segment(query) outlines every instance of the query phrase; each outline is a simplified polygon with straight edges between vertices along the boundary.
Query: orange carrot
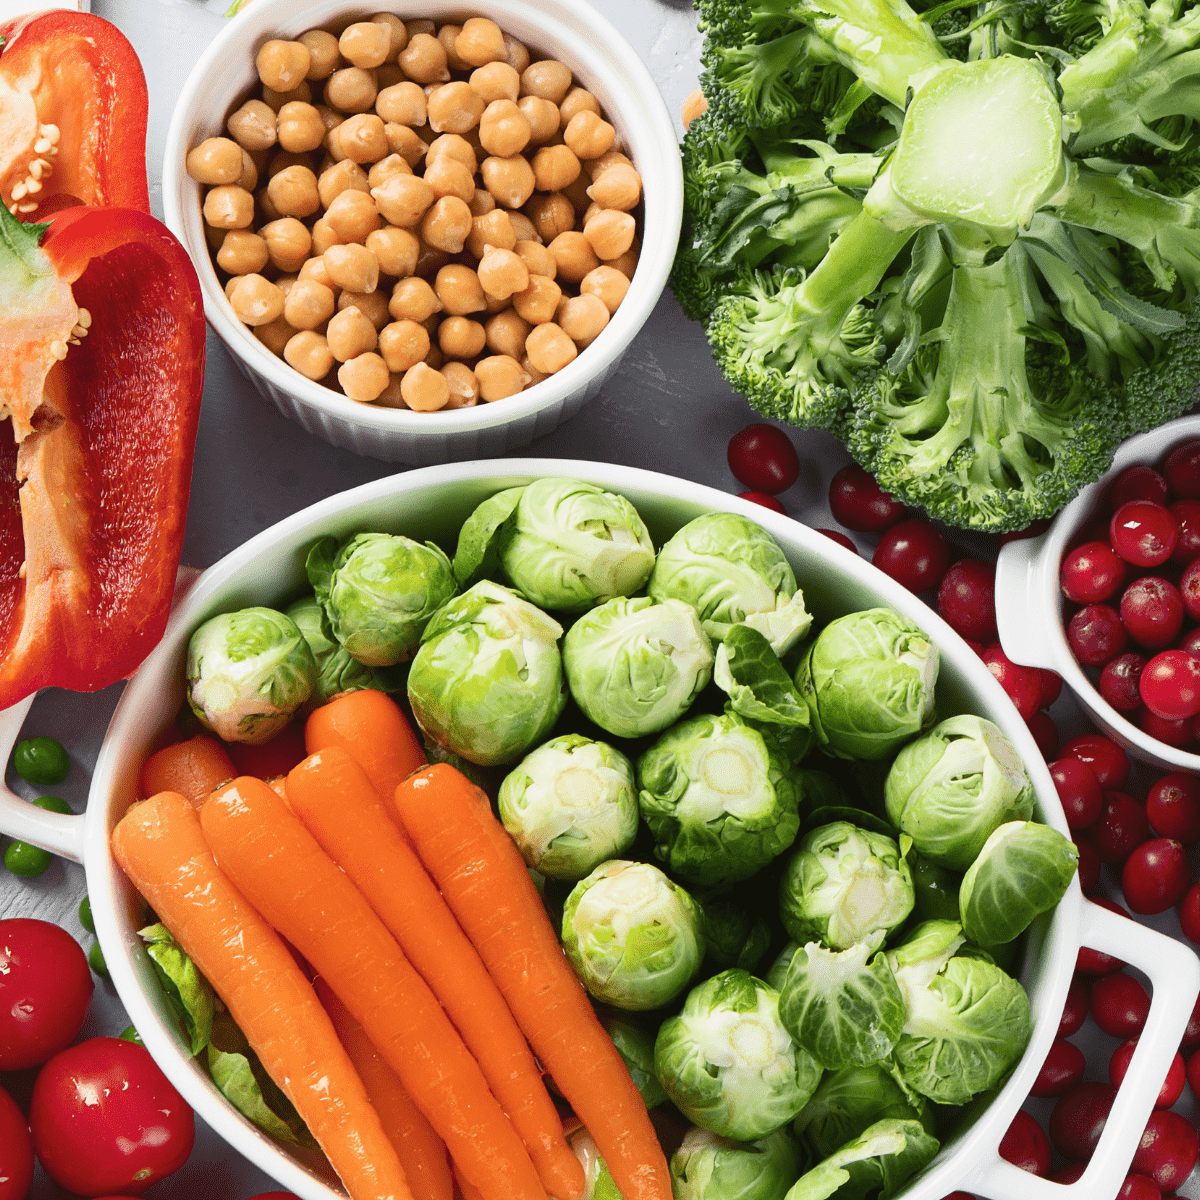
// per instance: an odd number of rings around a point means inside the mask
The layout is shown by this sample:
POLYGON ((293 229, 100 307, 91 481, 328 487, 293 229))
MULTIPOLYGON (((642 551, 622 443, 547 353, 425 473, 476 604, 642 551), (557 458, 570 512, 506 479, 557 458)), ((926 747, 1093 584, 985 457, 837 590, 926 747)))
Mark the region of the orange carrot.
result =
POLYGON ((263 744, 229 743, 229 753, 236 768, 234 775, 249 775, 265 781, 285 774, 304 758, 306 753, 304 727, 300 720, 294 719, 269 740, 263 744))
POLYGON ((380 1056, 362 1028, 323 980, 319 977, 315 982, 316 991, 360 1077, 403 1166, 414 1200, 453 1200, 453 1182, 445 1146, 403 1088, 397 1076, 380 1056))
POLYGON ((377 795, 383 798, 390 798, 396 786, 411 773, 426 765, 427 759, 416 735, 396 703, 383 693, 371 688, 341 695, 311 713, 305 727, 305 744, 309 754, 334 746, 342 748, 363 768, 377 795))
POLYGON ((434 996, 359 891, 266 783, 242 776, 213 795, 200 811, 201 826, 220 868, 272 926, 301 952, 356 1018, 471 1181, 491 1200, 544 1200, 545 1194, 521 1141, 490 1091, 478 1066, 434 996))
POLYGON ((283 942, 217 868, 191 802, 177 793, 164 792, 131 807, 112 832, 112 849, 121 867, 220 996, 268 1072, 296 1108, 354 1200, 412 1200, 400 1162, 326 1013, 283 942))
POLYGON ((198 807, 212 790, 235 777, 238 773, 221 742, 211 736, 197 735, 189 739, 166 747, 149 756, 143 764, 140 776, 140 796, 148 797, 164 791, 178 792, 198 807))
POLYGON ((450 765, 438 764, 411 775, 395 792, 394 803, 418 854, 492 975, 539 1060, 589 1131, 624 1200, 670 1200, 672 1192, 666 1161, 639 1093, 566 960, 518 850, 491 811, 487 796, 450 765))
POLYGON ((480 1193, 462 1174, 455 1165, 454 1170, 454 1182, 456 1183, 463 1200, 480 1200, 480 1193))
POLYGON ((436 996, 478 1062, 491 1090, 519 1133, 548 1194, 560 1200, 577 1200, 587 1187, 583 1169, 564 1139, 561 1120, 546 1090, 530 1049, 486 968, 360 766, 345 751, 333 746, 310 756, 287 776, 288 804, 329 855, 356 884, 436 996))

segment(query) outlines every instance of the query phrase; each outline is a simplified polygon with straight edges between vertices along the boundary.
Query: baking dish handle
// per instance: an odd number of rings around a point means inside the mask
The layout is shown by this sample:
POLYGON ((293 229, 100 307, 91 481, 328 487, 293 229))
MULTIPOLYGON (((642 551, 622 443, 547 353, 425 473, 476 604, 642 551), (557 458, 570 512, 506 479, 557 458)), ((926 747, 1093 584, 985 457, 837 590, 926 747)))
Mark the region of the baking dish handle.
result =
POLYGON ((998 637, 1005 654, 1018 665, 1053 668, 1055 664, 1054 650, 1040 623, 1030 618, 1030 614, 1044 612, 1042 597, 1044 565, 1041 554, 1047 536, 1018 539, 1002 546, 997 560, 994 593, 998 637))
MULTIPOLYGON (((0 781, 0 834, 6 834, 23 842, 35 845, 73 862, 82 862, 84 816, 50 812, 22 799, 0 781)), ((0 711, 0 764, 8 761, 34 698, 32 694, 17 704, 0 711)))
POLYGON ((1141 970, 1151 981, 1152 997, 1149 1015, 1095 1151, 1083 1175, 1073 1184, 1059 1184, 1035 1176, 996 1156, 993 1161, 982 1164, 963 1189, 992 1200, 1113 1200, 1122 1184, 1172 1060, 1177 1051, 1200 990, 1200 960, 1192 950, 1179 941, 1086 901, 1081 919, 1081 944, 1106 952, 1141 970))

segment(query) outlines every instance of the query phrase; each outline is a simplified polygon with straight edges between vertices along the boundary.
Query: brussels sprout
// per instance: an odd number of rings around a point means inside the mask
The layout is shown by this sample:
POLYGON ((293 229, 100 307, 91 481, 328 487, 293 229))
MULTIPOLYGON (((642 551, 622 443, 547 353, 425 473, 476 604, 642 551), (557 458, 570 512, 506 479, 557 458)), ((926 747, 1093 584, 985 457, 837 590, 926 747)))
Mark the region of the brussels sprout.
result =
POLYGON ((869 962, 872 949, 863 943, 837 953, 812 942, 794 952, 780 994, 779 1013, 787 1031, 827 1069, 835 1070, 851 1065, 870 1065, 886 1058, 900 1037, 906 1015, 903 994, 882 951, 869 962))
POLYGON ((599 867, 574 887, 563 910, 562 939, 568 959, 591 996, 625 1010, 650 1010, 668 1003, 687 988, 698 971, 704 952, 701 911, 691 896, 652 865, 612 859, 599 867))
POLYGON ((911 849, 907 858, 913 879, 915 898, 914 910, 919 920, 959 920, 959 892, 962 876, 935 864, 911 849))
POLYGON ((666 1093, 654 1072, 654 1035, 628 1022, 612 1017, 601 1017, 601 1023, 616 1047, 648 1109, 655 1107, 666 1100, 666 1093))
POLYGON ((1032 1030, 1031 1006, 1023 987, 988 959, 957 953, 963 944, 961 928, 953 921, 930 921, 919 926, 887 957, 904 996, 905 1018, 902 1035, 895 1046, 895 1062, 908 1087, 940 1104, 966 1104, 972 1097, 997 1085, 1024 1050, 1032 1030))
POLYGON ((307 642, 294 622, 283 613, 261 606, 215 616, 198 627, 189 640, 186 669, 189 707, 203 725, 228 742, 264 744, 289 722, 294 712, 310 697, 318 672, 307 642))
POLYGON ((777 991, 782 992, 783 984, 795 953, 801 948, 797 942, 789 940, 779 952, 771 964, 764 978, 768 985, 777 991))
POLYGON ((457 586, 449 559, 433 542, 422 545, 404 536, 368 532, 355 535, 337 551, 335 537, 322 538, 310 551, 306 563, 307 574, 338 643, 356 660, 368 666, 383 667, 410 660, 432 615, 456 593, 457 586))
POLYGON ((813 1096, 792 1124, 795 1133, 806 1141, 817 1160, 823 1160, 847 1143, 857 1138, 870 1126, 883 1119, 914 1120, 926 1124, 926 1106, 923 1100, 915 1098, 921 1108, 915 1108, 907 1093, 883 1064, 867 1066, 852 1066, 826 1073, 813 1096))
POLYGON ((670 1160, 673 1200, 778 1200, 800 1174, 804 1160, 801 1148, 785 1128, 748 1143, 735 1142, 694 1126, 685 1135, 679 1148, 670 1160))
POLYGON ((869 760, 886 759, 908 740, 932 723, 934 716, 934 690, 938 672, 938 649, 914 623, 888 609, 877 608, 849 614, 830 622, 818 636, 799 666, 795 684, 811 709, 818 738, 835 756, 869 760))
POLYGON ((623 1200, 621 1195, 593 1139, 587 1129, 581 1126, 568 1134, 567 1141, 584 1170, 585 1189, 578 1200, 623 1200))
POLYGON ((746 905, 733 897, 721 896, 701 902, 707 951, 705 961, 705 969, 718 970, 735 967, 753 972, 767 950, 771 939, 771 930, 765 921, 757 918, 746 905))
POLYGON ((501 490, 482 502, 471 514, 461 528, 453 562, 453 570, 459 586, 465 590, 483 579, 499 579, 501 572, 499 550, 504 531, 510 526, 524 487, 501 490))
POLYGON ((888 774, 885 785, 885 803, 890 820, 911 837, 916 850, 934 863, 953 870, 964 870, 973 862, 992 833, 1005 822, 1027 820, 1032 814, 1034 792, 1018 752, 995 724, 974 715, 958 715, 941 722, 926 735, 900 750, 888 774))
POLYGON ((647 588, 654 600, 679 599, 695 607, 707 634, 717 643, 724 640, 732 627, 744 624, 763 634, 778 657, 784 655, 807 631, 812 623, 792 570, 780 547, 768 532, 742 516, 728 513, 709 513, 695 519, 680 529, 660 550, 647 588))
POLYGON ((549 733, 567 701, 558 644, 562 626, 537 608, 497 584, 483 580, 442 608, 428 624, 408 676, 408 699, 426 738, 468 760, 486 766, 510 763, 549 733))
MULTIPOLYGON (((716 649, 712 680, 730 696, 730 706, 738 715, 782 729, 808 732, 811 727, 811 715, 807 705, 796 691, 791 679, 764 636, 748 626, 734 626, 716 649)), ((811 741, 811 735, 805 739, 805 749, 811 741)))
POLYGON ((710 885, 746 879, 789 847, 799 830, 799 791, 793 771, 771 736, 752 729, 733 714, 697 716, 679 723, 660 737, 637 761, 640 810, 656 840, 655 854, 676 874, 696 884, 710 885))
POLYGON ((663 1022, 655 1042, 655 1071, 669 1097, 690 1121, 721 1136, 746 1141, 765 1136, 794 1118, 813 1094, 822 1072, 810 1054, 795 1044, 778 1017, 779 994, 746 971, 731 969, 719 973, 690 991, 680 1014, 663 1022))
POLYGON ((563 661, 572 697, 590 720, 614 736, 631 738, 659 732, 680 718, 710 679, 713 661, 711 644, 701 628, 694 609, 674 599, 658 605, 649 597, 613 599, 590 611, 572 625, 563 642, 563 661))
POLYGON ((1028 822, 1010 822, 995 830, 963 878, 958 902, 965 935, 976 945, 990 947, 1011 941, 1022 933, 1037 915, 1052 908, 1061 899, 1076 871, 1079 853, 1071 841, 1049 826, 1028 822))
POLYGON ((882 945, 888 934, 906 920, 914 905, 913 879, 895 841, 885 835, 869 832, 842 820, 814 829, 804 837, 795 853, 790 857, 780 884, 780 915, 787 932, 800 943, 817 940, 834 949, 844 949, 863 942, 872 951, 882 945))
POLYGON ((608 858, 618 857, 629 849, 637 833, 638 813, 633 769, 628 759, 608 744, 571 734, 549 741, 528 754, 501 784, 498 799, 500 818, 528 864, 552 879, 579 880, 608 858))
POLYGON ((783 1200, 829 1200, 832 1196, 844 1200, 860 1200, 868 1196, 887 1200, 932 1159, 939 1148, 939 1142, 926 1132, 917 1121, 884 1119, 870 1126, 855 1140, 844 1146, 807 1173, 787 1192, 783 1200))
POLYGON ((285 610, 300 630, 309 646, 317 666, 317 677, 310 700, 316 705, 323 705, 339 694, 367 689, 393 692, 403 690, 404 667, 373 668, 360 663, 335 641, 326 627, 324 612, 315 597, 310 595, 294 602, 285 610))

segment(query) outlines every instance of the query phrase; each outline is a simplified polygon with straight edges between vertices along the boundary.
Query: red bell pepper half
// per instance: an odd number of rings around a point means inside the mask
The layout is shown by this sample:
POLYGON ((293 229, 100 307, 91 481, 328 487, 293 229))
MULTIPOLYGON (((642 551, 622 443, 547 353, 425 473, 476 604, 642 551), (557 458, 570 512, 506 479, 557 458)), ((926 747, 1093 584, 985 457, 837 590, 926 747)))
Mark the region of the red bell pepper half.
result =
POLYGON ((145 78, 134 48, 113 24, 89 13, 51 11, 22 16, 0 24, 0 201, 23 220, 41 221, 50 213, 77 205, 120 206, 150 213, 145 158, 148 98, 145 78))
POLYGON ((199 282, 185 250, 162 223, 131 209, 81 207, 59 212, 47 226, 22 224, 0 208, 0 606, 0 708, 10 705, 38 688, 52 685, 82 691, 101 689, 129 675, 162 635, 171 602, 183 536, 203 378, 205 328, 199 282))

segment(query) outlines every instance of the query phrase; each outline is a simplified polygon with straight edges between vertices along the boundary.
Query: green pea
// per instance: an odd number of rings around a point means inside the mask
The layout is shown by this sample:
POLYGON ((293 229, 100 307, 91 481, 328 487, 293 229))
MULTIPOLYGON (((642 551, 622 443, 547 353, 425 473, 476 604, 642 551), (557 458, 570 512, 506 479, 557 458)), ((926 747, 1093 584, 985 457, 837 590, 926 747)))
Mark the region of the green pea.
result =
MULTIPOLYGON (((39 876, 47 870, 52 860, 50 853, 38 847, 14 840, 8 847, 4 856, 5 865, 10 872, 16 875, 30 878, 39 876)), ((68 814, 72 811, 65 801, 58 797, 46 796, 33 801, 35 805, 48 811, 68 814)))
POLYGON ((144 1045, 142 1040, 136 1029, 133 1025, 130 1025, 119 1034, 120 1039, 125 1040, 140 1045, 144 1045))
POLYGON ((78 916, 81 924, 89 933, 95 933, 95 927, 90 905, 90 899, 85 895, 81 901, 78 910, 78 916))
POLYGON ((13 753, 13 767, 17 774, 28 782, 38 786, 52 785, 62 782, 67 776, 69 769, 69 757, 63 746, 55 740, 46 736, 40 736, 17 743, 13 753))
POLYGON ((98 942, 93 944, 88 953, 88 961, 92 971, 102 978, 108 978, 109 972, 102 952, 98 942))

